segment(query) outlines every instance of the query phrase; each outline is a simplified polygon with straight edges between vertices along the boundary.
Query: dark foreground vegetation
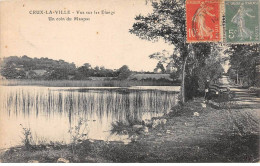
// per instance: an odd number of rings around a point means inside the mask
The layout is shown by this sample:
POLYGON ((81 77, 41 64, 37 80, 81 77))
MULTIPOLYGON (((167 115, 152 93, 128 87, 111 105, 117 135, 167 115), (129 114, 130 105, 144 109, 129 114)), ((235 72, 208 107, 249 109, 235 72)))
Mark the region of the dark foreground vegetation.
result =
POLYGON ((178 105, 168 114, 158 119, 167 119, 166 123, 162 125, 149 126, 149 132, 137 132, 131 136, 132 140, 128 145, 121 142, 108 142, 100 140, 83 140, 66 145, 64 144, 56 143, 16 147, 10 149, 1 153, 1 161, 4 162, 259 162, 259 116, 257 109, 251 108, 243 108, 238 105, 233 109, 234 105, 225 109, 220 108, 216 109, 212 108, 208 105, 204 108, 202 99, 197 99, 182 106, 178 105))

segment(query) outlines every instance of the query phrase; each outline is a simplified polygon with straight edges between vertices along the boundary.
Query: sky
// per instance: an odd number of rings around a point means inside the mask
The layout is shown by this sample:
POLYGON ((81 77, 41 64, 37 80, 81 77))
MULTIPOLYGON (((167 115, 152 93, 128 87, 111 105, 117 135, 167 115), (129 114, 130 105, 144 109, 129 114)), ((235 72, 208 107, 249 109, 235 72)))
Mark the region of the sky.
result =
POLYGON ((171 52, 174 47, 162 41, 154 42, 143 40, 136 36, 129 33, 129 29, 133 26, 135 16, 141 14, 145 15, 152 12, 152 8, 150 4, 147 5, 145 0, 78 0, 71 1, 63 0, 47 0, 41 1, 37 0, 31 1, 20 0, 18 1, 2 1, 0 7, 0 33, 1 37, 0 44, 0 57, 17 56, 21 56, 26 55, 30 57, 46 57, 57 60, 62 59, 68 62, 74 62, 78 67, 85 63, 89 63, 93 66, 103 66, 110 69, 117 69, 124 65, 128 65, 131 70, 140 71, 153 71, 158 61, 149 59, 149 55, 164 50, 171 52), (69 10, 74 13, 66 15, 29 14, 34 10, 69 10), (73 17, 89 18, 89 21, 49 21, 47 17, 51 17, 55 18, 64 17, 73 17), (109 14, 105 15, 85 14, 80 15, 75 13, 78 10, 88 12, 100 11, 105 10, 109 12, 116 12, 113 15, 109 14))

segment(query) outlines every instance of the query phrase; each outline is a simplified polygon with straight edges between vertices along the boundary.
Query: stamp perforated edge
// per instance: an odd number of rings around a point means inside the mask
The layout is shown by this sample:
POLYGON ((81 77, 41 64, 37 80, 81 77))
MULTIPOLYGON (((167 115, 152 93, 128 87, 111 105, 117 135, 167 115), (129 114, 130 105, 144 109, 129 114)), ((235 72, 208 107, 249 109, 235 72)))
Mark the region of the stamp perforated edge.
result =
MULTIPOLYGON (((222 4, 222 8, 223 22, 222 20, 223 24, 223 44, 227 46, 230 45, 234 44, 235 45, 251 45, 260 44, 260 29, 259 32, 259 41, 245 42, 227 42, 226 37, 226 24, 225 9, 225 2, 232 1, 230 2, 235 1, 233 2, 238 1, 247 1, 245 0, 221 0, 223 1, 222 4)), ((259 21, 258 19, 259 29, 260 27, 260 0, 258 0, 258 11, 259 21)), ((251 0, 247 0, 249 1, 251 0)))
POLYGON ((186 36, 186 40, 185 38, 186 43, 223 43, 224 39, 223 41, 223 36, 224 34, 222 25, 223 21, 221 20, 223 20, 224 12, 222 11, 223 9, 221 4, 225 4, 224 3, 225 0, 218 0, 219 6, 219 25, 220 37, 219 35, 220 39, 218 40, 214 40, 200 41, 202 40, 194 41, 188 41, 188 37, 187 24, 187 2, 190 1, 194 1, 192 0, 186 0, 185 5, 185 24, 186 36))

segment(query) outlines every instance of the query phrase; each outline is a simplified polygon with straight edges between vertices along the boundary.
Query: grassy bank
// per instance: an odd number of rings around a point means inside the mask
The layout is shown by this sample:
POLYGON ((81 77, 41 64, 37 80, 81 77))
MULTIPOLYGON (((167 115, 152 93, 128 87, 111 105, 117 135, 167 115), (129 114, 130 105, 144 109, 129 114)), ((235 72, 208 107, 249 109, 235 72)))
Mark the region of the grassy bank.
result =
POLYGON ((203 107, 201 98, 194 101, 189 102, 182 106, 177 106, 173 108, 172 112, 160 118, 167 119, 166 125, 160 125, 154 128, 149 128, 149 133, 140 133, 131 143, 127 144, 120 142, 90 141, 86 140, 76 145, 74 154, 71 149, 71 145, 50 144, 46 145, 40 145, 27 149, 24 147, 10 149, 1 155, 2 162, 26 162, 34 160, 41 162, 56 162, 62 158, 70 162, 255 162, 259 161, 259 111, 256 109, 235 109, 231 108, 225 109, 215 109, 208 106, 203 107))
POLYGON ((169 81, 147 80, 146 81, 138 80, 0 80, 0 85, 11 86, 39 86, 58 87, 121 87, 140 86, 169 86, 178 85, 178 83, 174 83, 169 81))

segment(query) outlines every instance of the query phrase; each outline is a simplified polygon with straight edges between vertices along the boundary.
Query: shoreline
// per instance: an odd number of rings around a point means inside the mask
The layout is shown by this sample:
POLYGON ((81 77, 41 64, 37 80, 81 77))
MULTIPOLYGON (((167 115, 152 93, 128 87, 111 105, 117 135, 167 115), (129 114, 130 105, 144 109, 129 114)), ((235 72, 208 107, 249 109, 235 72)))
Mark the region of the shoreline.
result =
POLYGON ((73 154, 71 150, 71 144, 63 145, 39 145, 29 150, 24 149, 25 147, 19 149, 11 148, 1 155, 2 162, 30 162, 34 161, 43 162, 62 162, 59 160, 71 162, 161 162, 259 162, 259 131, 258 126, 260 121, 259 116, 253 116, 259 112, 256 108, 248 109, 249 108, 231 109, 216 109, 209 106, 202 108, 202 99, 199 98, 187 103, 183 106, 176 106, 170 113, 159 118, 167 119, 166 125, 153 128, 149 128, 149 132, 140 134, 128 144, 121 142, 109 142, 98 140, 93 141, 85 140, 75 146, 77 150, 73 154))
POLYGON ((154 79, 148 80, 101 80, 31 80, 23 79, 25 80, 19 79, 15 79, 13 80, 0 80, 0 86, 5 86, 3 85, 12 86, 33 86, 54 87, 121 87, 142 86, 180 86, 180 83, 172 81, 158 80, 154 79))

